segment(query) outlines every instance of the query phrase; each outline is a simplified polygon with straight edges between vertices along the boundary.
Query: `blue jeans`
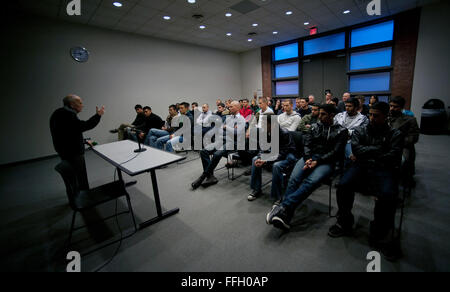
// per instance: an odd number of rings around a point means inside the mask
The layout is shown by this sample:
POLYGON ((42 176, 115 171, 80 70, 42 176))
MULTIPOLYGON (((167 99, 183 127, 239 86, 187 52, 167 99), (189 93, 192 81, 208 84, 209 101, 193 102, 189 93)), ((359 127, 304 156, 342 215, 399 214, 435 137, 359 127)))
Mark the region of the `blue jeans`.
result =
POLYGON ((204 174, 208 175, 213 175, 215 169, 218 165, 222 157, 226 157, 230 152, 231 151, 223 150, 211 150, 203 149, 200 153, 200 157, 201 157, 204 174), (211 160, 210 155, 212 155, 212 159, 211 160))
POLYGON ((168 152, 172 152, 173 154, 174 150, 173 147, 178 144, 181 143, 183 143, 183 137, 179 136, 171 139, 166 143, 166 151, 168 152))
POLYGON ((293 213, 296 208, 311 195, 314 190, 320 186, 325 179, 332 175, 335 167, 330 164, 325 164, 316 166, 312 171, 311 169, 303 170, 305 162, 303 158, 298 161, 290 177, 285 197, 282 204, 286 209, 293 213))
MULTIPOLYGON (((292 154, 288 154, 285 160, 279 161, 273 164, 272 173, 272 177, 271 198, 275 200, 281 199, 282 195, 283 173, 289 172, 287 171, 294 166, 298 159, 292 154)), ((255 191, 261 191, 262 183, 262 168, 255 167, 255 162, 259 157, 255 157, 253 160, 252 165, 251 188, 255 191)))
MULTIPOLYGON (((151 129, 148 134, 144 144, 156 148, 163 149, 163 147, 159 148, 160 147, 157 147, 158 140, 165 137, 170 136, 169 132, 168 132, 164 130, 155 129, 151 129)), ((162 145, 164 145, 168 140, 163 139, 160 141, 163 141, 162 145)))

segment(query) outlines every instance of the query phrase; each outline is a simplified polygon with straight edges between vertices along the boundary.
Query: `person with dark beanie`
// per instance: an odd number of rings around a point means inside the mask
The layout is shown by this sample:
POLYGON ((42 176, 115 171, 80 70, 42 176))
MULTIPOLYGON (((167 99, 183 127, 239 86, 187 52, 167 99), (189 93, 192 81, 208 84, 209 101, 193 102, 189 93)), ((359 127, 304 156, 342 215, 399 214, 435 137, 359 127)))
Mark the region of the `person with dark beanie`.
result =
POLYGON ((328 235, 334 238, 351 235, 354 222, 352 211, 356 190, 366 189, 377 198, 374 211, 374 219, 370 225, 369 243, 376 249, 380 249, 386 258, 392 260, 399 256, 399 247, 394 244, 393 235, 398 187, 396 170, 398 170, 401 162, 404 138, 400 131, 392 128, 388 125, 389 104, 380 102, 373 105, 370 110, 370 121, 369 125, 355 129, 352 136, 352 148, 355 160, 344 173, 337 188, 337 200, 338 208, 337 223, 330 228, 328 235))
POLYGON ((87 121, 80 120, 77 115, 83 110, 83 101, 79 96, 73 95, 68 95, 63 100, 63 107, 56 110, 52 115, 50 119, 50 129, 55 150, 63 161, 67 161, 74 169, 77 176, 78 182, 81 190, 89 190, 89 186, 84 156, 85 150, 84 144, 86 143, 92 146, 90 141, 85 141, 83 137, 83 133, 96 127, 99 123, 105 111, 104 106, 100 109, 96 107, 96 114, 87 121))

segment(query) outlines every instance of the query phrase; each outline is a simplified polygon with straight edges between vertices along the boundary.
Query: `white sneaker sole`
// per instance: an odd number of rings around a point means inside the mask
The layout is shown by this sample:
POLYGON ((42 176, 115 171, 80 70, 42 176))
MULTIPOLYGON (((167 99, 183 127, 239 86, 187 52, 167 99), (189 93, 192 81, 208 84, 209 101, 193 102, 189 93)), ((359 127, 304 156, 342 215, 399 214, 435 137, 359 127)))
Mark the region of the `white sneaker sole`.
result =
POLYGON ((289 229, 290 231, 290 226, 285 223, 282 219, 276 216, 272 218, 272 224, 277 228, 288 231, 289 229))

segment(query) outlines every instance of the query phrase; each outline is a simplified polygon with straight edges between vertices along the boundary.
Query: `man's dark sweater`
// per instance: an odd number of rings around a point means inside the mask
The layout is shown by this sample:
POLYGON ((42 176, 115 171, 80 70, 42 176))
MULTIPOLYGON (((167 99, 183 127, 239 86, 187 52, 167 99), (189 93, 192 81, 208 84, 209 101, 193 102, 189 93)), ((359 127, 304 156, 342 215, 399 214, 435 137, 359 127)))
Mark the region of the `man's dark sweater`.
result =
POLYGON ((151 129, 161 129, 164 125, 164 121, 157 115, 152 113, 149 117, 145 117, 145 122, 143 126, 139 127, 137 127, 138 129, 143 131, 145 135, 147 135, 151 129))
POLYGON ((300 108, 295 111, 301 116, 302 119, 305 116, 309 114, 311 114, 312 111, 311 108, 304 109, 300 108))
POLYGON ((62 159, 67 160, 84 154, 85 150, 84 145, 83 132, 93 129, 99 124, 101 117, 97 113, 87 121, 81 121, 78 117, 75 111, 67 107, 62 107, 64 108, 57 109, 52 115, 50 119, 50 128, 54 146, 56 151, 62 159))
POLYGON ((143 127, 145 125, 146 119, 145 114, 143 113, 138 113, 133 123, 131 124, 136 127, 138 127, 136 128, 143 127))

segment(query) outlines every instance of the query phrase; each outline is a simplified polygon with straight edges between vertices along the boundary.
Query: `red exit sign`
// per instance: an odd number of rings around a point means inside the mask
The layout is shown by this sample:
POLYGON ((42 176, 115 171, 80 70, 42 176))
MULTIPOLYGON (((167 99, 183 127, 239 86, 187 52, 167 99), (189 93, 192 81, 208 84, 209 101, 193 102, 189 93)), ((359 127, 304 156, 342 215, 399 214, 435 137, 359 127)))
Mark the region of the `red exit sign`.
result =
POLYGON ((311 28, 310 29, 310 35, 316 35, 318 32, 318 28, 317 27, 313 27, 311 28))

